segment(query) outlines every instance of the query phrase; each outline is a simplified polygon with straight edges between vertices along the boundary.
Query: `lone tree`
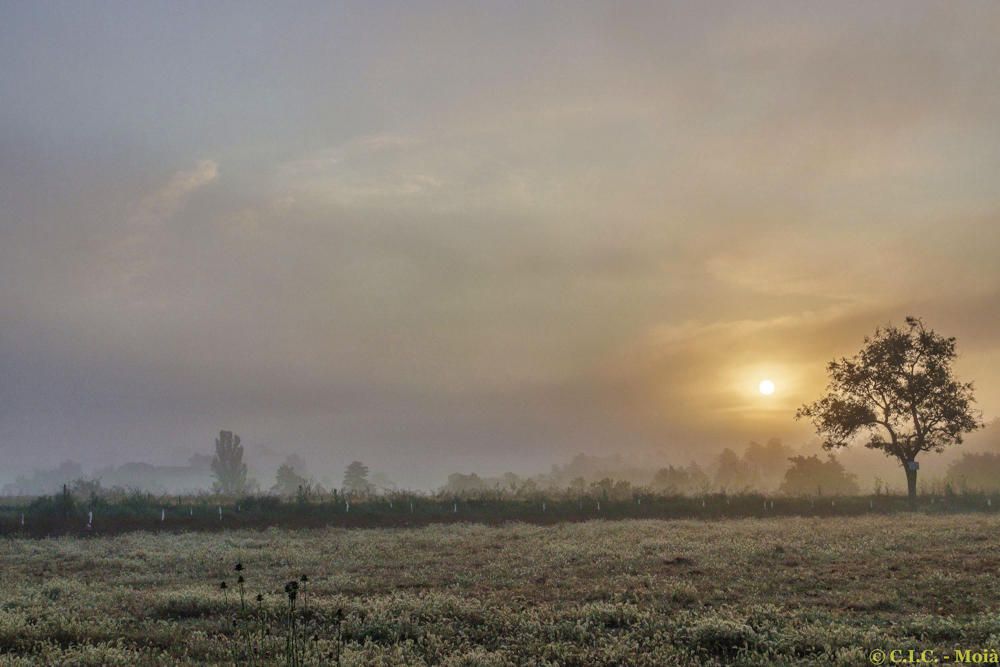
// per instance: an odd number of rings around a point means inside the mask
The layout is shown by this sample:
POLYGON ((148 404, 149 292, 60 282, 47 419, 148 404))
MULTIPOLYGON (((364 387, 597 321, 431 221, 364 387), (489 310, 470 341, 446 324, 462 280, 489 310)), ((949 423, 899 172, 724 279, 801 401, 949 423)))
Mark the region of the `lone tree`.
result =
POLYGON ((243 450, 239 436, 230 431, 221 431, 215 442, 215 456, 210 464, 216 480, 215 491, 227 495, 240 495, 247 489, 247 467, 243 460, 243 450))
POLYGON ((925 327, 920 319, 907 316, 905 329, 892 326, 876 330, 856 356, 833 361, 828 364, 829 385, 825 396, 813 403, 802 406, 796 413, 796 419, 808 418, 823 439, 823 449, 831 450, 848 445, 857 436, 867 436, 866 447, 879 450, 899 460, 906 474, 909 498, 915 500, 918 465, 915 458, 922 452, 941 452, 948 446, 962 443, 962 435, 983 426, 974 408, 973 383, 961 383, 953 375, 952 364, 956 357, 955 337, 946 338, 925 327))
POLYGON ((343 482, 344 488, 348 492, 361 494, 366 493, 370 490, 371 485, 368 480, 369 468, 360 461, 355 461, 348 465, 345 470, 343 482))

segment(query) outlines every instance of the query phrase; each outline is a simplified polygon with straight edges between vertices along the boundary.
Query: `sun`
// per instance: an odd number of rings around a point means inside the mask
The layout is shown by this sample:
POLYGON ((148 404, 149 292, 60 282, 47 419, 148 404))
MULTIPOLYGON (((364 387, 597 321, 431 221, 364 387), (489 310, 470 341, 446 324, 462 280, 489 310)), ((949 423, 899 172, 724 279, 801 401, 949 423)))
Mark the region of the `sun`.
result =
POLYGON ((774 382, 768 379, 764 379, 760 381, 758 389, 760 394, 768 396, 773 394, 775 390, 775 386, 774 382))

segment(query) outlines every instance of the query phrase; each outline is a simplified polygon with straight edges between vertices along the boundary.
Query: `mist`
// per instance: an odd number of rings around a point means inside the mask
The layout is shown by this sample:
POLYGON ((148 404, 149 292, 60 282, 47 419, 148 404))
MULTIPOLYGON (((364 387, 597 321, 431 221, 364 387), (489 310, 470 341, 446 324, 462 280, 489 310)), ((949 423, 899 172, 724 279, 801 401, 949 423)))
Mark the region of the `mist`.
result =
MULTIPOLYGON (((795 452, 819 453, 809 426, 793 419, 795 408, 822 392, 826 361, 855 352, 872 329, 914 313, 959 342, 958 374, 975 382, 979 408, 988 423, 1000 415, 1000 213, 993 176, 1000 166, 1000 81, 993 70, 1000 59, 1000 7, 903 2, 830 6, 791 3, 573 3, 519 7, 442 3, 302 7, 104 3, 89 8, 21 2, 0 9, 0 337, 0 483, 75 460, 85 476, 128 462, 184 468, 195 455, 209 456, 219 430, 237 431, 263 487, 288 455, 299 456, 325 485, 338 484, 347 464, 358 459, 403 488, 437 489, 454 473, 536 477, 581 455, 622 461, 622 468, 711 465, 721 451, 777 437, 795 452), (765 399, 755 389, 763 377, 777 389, 765 399)), ((879 453, 847 451, 840 460, 869 479, 879 453)), ((948 459, 927 462, 943 476, 948 459)))

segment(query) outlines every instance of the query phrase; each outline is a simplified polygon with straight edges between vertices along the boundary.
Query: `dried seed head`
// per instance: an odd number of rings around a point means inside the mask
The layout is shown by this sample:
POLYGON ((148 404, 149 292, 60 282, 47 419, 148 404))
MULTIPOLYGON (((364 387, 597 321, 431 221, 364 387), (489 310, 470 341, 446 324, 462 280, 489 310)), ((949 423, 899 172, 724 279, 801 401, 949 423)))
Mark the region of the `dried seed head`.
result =
POLYGON ((244 568, 242 563, 241 562, 237 562, 234 568, 234 571, 239 572, 243 570, 244 568))
POLYGON ((259 593, 256 596, 256 601, 258 602, 262 602, 263 600, 263 595, 259 593))
POLYGON ((237 582, 241 584, 245 582, 245 580, 243 576, 239 574, 237 582))
POLYGON ((302 574, 300 577, 300 581, 303 582, 308 582, 309 580, 308 576, 306 574, 302 574))
POLYGON ((224 590, 227 589, 227 585, 226 581, 222 580, 220 584, 220 589, 224 590))

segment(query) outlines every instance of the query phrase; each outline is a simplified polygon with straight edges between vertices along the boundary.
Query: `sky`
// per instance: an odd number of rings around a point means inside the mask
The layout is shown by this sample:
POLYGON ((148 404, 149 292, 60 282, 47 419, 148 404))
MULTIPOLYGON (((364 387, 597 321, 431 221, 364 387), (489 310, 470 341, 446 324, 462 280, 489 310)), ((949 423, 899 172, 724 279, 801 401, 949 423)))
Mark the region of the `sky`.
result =
POLYGON ((437 486, 450 471, 537 472, 581 452, 679 464, 774 435, 796 446, 816 440, 807 425, 793 421, 794 408, 821 395, 826 361, 856 351, 873 328, 914 315, 959 342, 959 376, 974 381, 985 421, 1000 416, 1000 39, 1000 5, 992 1, 904 2, 509 2, 198 3, 194 2, 0 2, 0 447, 7 474, 72 458, 88 468, 130 460, 177 464, 196 452, 210 453, 220 428, 238 431, 251 458, 264 451, 295 452, 320 469, 339 469, 357 457, 406 486, 437 486), (772 397, 756 391, 764 377, 777 385, 772 397))

